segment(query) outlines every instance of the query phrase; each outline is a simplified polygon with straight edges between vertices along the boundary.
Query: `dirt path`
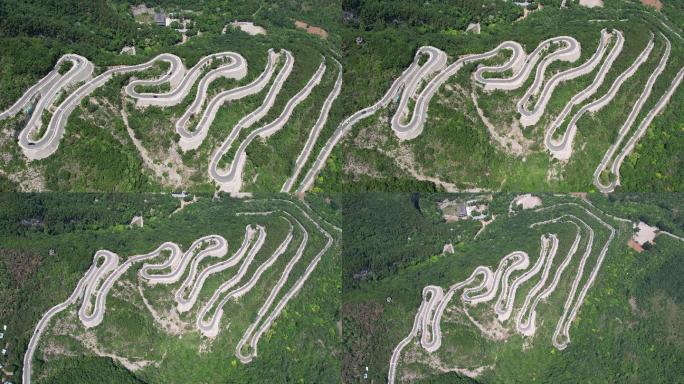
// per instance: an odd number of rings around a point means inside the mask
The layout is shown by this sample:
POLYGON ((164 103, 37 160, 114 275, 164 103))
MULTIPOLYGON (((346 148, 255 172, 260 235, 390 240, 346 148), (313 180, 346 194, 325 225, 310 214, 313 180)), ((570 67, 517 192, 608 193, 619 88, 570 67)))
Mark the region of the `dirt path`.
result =
POLYGON ((518 156, 523 156, 529 153, 527 149, 532 141, 525 139, 520 128, 517 124, 511 127, 511 132, 514 138, 505 137, 498 134, 495 127, 485 116, 477 101, 477 98, 474 92, 471 92, 471 97, 477 112, 480 118, 487 128, 492 138, 499 146, 503 151, 518 156))
POLYGON ((141 157, 146 167, 153 171, 156 177, 173 186, 179 187, 183 185, 183 177, 176 169, 186 168, 180 163, 181 159, 174 147, 169 148, 169 162, 175 166, 170 166, 155 162, 150 156, 147 150, 135 136, 135 132, 129 127, 128 117, 125 106, 120 111, 123 121, 129 136, 141 157))

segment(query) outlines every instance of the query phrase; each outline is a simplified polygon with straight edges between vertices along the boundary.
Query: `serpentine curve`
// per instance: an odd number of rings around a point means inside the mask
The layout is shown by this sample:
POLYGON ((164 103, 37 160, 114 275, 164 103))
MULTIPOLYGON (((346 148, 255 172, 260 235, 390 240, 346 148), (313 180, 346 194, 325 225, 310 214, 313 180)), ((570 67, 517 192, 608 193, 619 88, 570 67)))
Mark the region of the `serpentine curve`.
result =
POLYGON ((186 70, 179 57, 171 54, 172 60, 165 60, 171 63, 170 69, 165 76, 150 80, 140 79, 129 82, 125 89, 126 94, 136 100, 137 106, 171 106, 179 104, 188 94, 203 70, 215 60, 226 60, 230 62, 208 72, 200 81, 197 91, 197 97, 191 107, 198 107, 194 104, 201 104, 204 100, 209 83, 220 77, 225 77, 239 80, 245 77, 247 73, 247 64, 245 59, 239 54, 231 52, 221 52, 202 57, 190 70, 186 70), (155 86, 169 82, 172 90, 164 93, 141 93, 135 90, 139 86, 155 86))
POLYGON ((318 118, 310 132, 306 142, 303 148, 295 162, 295 168, 291 176, 286 180, 281 189, 281 192, 289 193, 297 180, 317 141, 323 128, 327 122, 330 111, 334 102, 340 94, 343 81, 343 72, 341 64, 335 59, 338 69, 338 75, 332 90, 325 100, 318 118))
POLYGON ((573 97, 546 131, 545 136, 545 145, 554 157, 563 160, 569 159, 572 153, 572 144, 577 131, 576 122, 588 112, 596 112, 609 104, 613 99, 626 80, 633 76, 639 68, 649 57, 654 46, 653 35, 644 49, 627 70, 618 75, 607 92, 603 95, 595 100, 581 107, 570 120, 565 131, 559 141, 553 138, 554 134, 560 127, 571 111, 573 107, 580 104, 594 94, 602 84, 609 69, 622 48, 624 41, 622 34, 618 31, 618 38, 613 50, 595 78, 593 83, 587 88, 573 97))
POLYGON ((548 80, 544 80, 544 74, 553 61, 563 60, 564 61, 574 62, 579 59, 580 50, 579 43, 575 41, 575 47, 569 47, 564 51, 556 51, 544 58, 537 68, 535 79, 532 85, 517 103, 517 111, 521 116, 520 120, 523 126, 528 126, 535 125, 542 116, 551 96, 555 89, 560 83, 568 81, 587 74, 591 73, 602 60, 607 48, 609 42, 613 35, 609 33, 605 29, 601 31, 599 43, 595 52, 586 62, 578 66, 555 74, 548 80), (544 86, 536 101, 533 108, 529 108, 531 97, 538 94, 543 81, 544 86))
POLYGON ((247 85, 223 91, 218 94, 209 101, 195 129, 192 131, 188 129, 189 121, 201 109, 206 96, 206 87, 202 93, 198 92, 198 96, 177 121, 175 125, 176 131, 180 136, 179 144, 182 150, 185 151, 198 148, 202 143, 206 137, 208 131, 214 120, 219 108, 227 102, 240 99, 249 96, 260 93, 270 81, 276 68, 276 64, 280 56, 269 48, 267 64, 263 72, 253 81, 247 85))
POLYGON ((593 183, 601 192, 606 193, 612 192, 620 183, 620 168, 625 159, 635 147, 637 142, 644 135, 646 130, 656 116, 666 107, 671 97, 678 88, 684 77, 684 67, 682 67, 675 77, 670 85, 639 125, 634 133, 611 164, 609 172, 615 176, 615 179, 611 181, 606 185, 601 180, 601 174, 606 168, 624 139, 629 132, 644 105, 650 96, 654 85, 656 81, 665 69, 671 52, 671 43, 665 36, 661 34, 666 43, 666 49, 656 69, 649 78, 644 90, 635 104, 619 132, 617 139, 609 148, 593 174, 593 183))
POLYGON ((309 96, 312 91, 320 82, 326 70, 325 60, 323 60, 314 74, 300 91, 289 100, 278 117, 269 123, 249 133, 247 137, 241 142, 227 170, 221 169, 219 165, 221 158, 227 154, 242 128, 248 127, 262 118, 271 108, 277 95, 292 67, 294 60, 291 55, 290 65, 286 65, 276 82, 267 95, 262 105, 237 123, 230 135, 212 156, 209 165, 209 175, 220 187, 224 191, 236 193, 240 191, 242 183, 242 171, 246 162, 246 149, 257 136, 265 139, 280 130, 288 121, 294 109, 309 96), (285 76, 280 79, 281 74, 285 76))
POLYGON ((208 265, 198 272, 199 263, 209 257, 223 259, 228 252, 228 243, 221 235, 211 235, 198 238, 184 253, 174 242, 166 242, 150 253, 132 256, 119 265, 119 256, 107 250, 101 250, 95 253, 92 264, 68 299, 47 311, 37 324, 24 357, 23 383, 31 384, 32 361, 40 339, 51 319, 56 315, 81 300, 78 316, 84 327, 91 328, 101 324, 106 310, 106 299, 112 287, 134 264, 168 255, 162 262, 144 264, 138 272, 139 281, 145 281, 148 285, 163 284, 167 285, 179 282, 189 266, 188 274, 174 294, 178 312, 187 312, 193 307, 208 276, 240 264, 238 270, 215 290, 210 299, 199 311, 196 323, 198 331, 208 337, 216 337, 223 312, 222 307, 230 300, 236 300, 254 287, 266 270, 273 266, 279 257, 289 250, 295 227, 302 233, 302 240, 259 310, 255 319, 244 333, 236 348, 236 354, 242 363, 247 364, 257 355, 257 345, 261 336, 269 329, 291 299, 296 296, 319 262, 332 246, 334 239, 311 215, 299 205, 283 200, 296 209, 303 219, 311 223, 326 241, 285 294, 276 303, 276 298, 290 278, 294 268, 301 260, 305 251, 309 248, 309 233, 302 223, 289 210, 237 212, 237 216, 277 215, 289 224, 289 232, 269 258, 259 265, 247 282, 233 289, 246 275, 248 269, 261 249, 266 237, 266 229, 258 224, 255 230, 250 224, 245 229, 245 235, 241 246, 230 258, 208 265), (213 309, 213 315, 209 321, 205 321, 205 316, 213 309))
POLYGON ((513 312, 516 291, 524 283, 541 273, 538 282, 527 292, 522 305, 515 318, 515 330, 524 336, 533 336, 536 331, 536 308, 540 301, 548 298, 558 285, 561 277, 575 255, 586 231, 586 247, 581 257, 569 292, 564 304, 563 312, 557 324, 552 337, 552 345, 561 351, 570 344, 569 328, 574 321, 589 289, 594 283, 605 256, 616 234, 616 229, 589 210, 575 203, 563 203, 554 206, 536 209, 535 212, 541 212, 567 205, 577 206, 599 224, 608 230, 609 234, 596 259, 595 265, 587 278, 585 271, 587 262, 591 255, 595 241, 594 229, 583 220, 572 214, 563 214, 552 219, 530 224, 532 228, 552 223, 563 222, 572 224, 576 230, 575 238, 566 256, 556 269, 552 281, 548 284, 548 280, 558 248, 559 240, 555 234, 542 235, 541 240, 540 256, 529 270, 529 255, 522 251, 515 251, 503 257, 494 272, 488 266, 477 266, 468 278, 451 286, 446 294, 441 287, 429 285, 423 289, 421 304, 416 314, 411 331, 394 349, 389 363, 388 382, 393 384, 396 379, 396 372, 402 350, 420 333, 419 345, 429 353, 437 351, 441 345, 441 318, 448 304, 456 292, 462 290, 460 297, 463 302, 472 306, 494 300, 494 313, 500 322, 508 320, 513 312), (526 271, 519 275, 510 282, 512 274, 517 271, 526 271), (584 285, 579 289, 580 281, 586 279, 584 285))
MULTIPOLYGON (((124 88, 124 93, 136 101, 137 107, 156 106, 176 106, 187 98, 193 86, 197 84, 195 97, 175 123, 175 131, 180 136, 179 145, 182 151, 197 149, 205 139, 219 108, 226 103, 259 93, 271 83, 269 90, 261 106, 242 118, 219 147, 214 151, 209 163, 209 177, 226 190, 238 192, 241 185, 241 172, 245 162, 245 150, 257 136, 264 139, 278 131, 287 123, 296 107, 308 97, 313 88, 319 84, 326 70, 325 58, 304 88, 288 102, 280 115, 275 120, 253 132, 240 145, 235 157, 227 171, 219 170, 219 161, 229 150, 243 128, 247 128, 261 119, 269 112, 294 67, 294 57, 287 49, 276 53, 269 48, 267 64, 263 72, 249 84, 220 92, 207 102, 207 92, 211 83, 220 77, 241 80, 247 75, 247 63, 242 55, 232 52, 220 52, 203 57, 188 71, 179 57, 169 53, 161 54, 144 63, 136 65, 111 67, 101 74, 91 79, 94 67, 89 60, 81 56, 68 54, 60 58, 53 70, 28 90, 8 109, 0 114, 0 120, 16 115, 37 99, 33 113, 19 136, 19 145, 28 160, 39 160, 52 155, 57 149, 71 112, 92 92, 106 83, 115 75, 147 70, 160 61, 169 63, 169 69, 162 75, 153 79, 133 79, 124 88), (67 92, 69 96, 56 108, 41 138, 32 138, 39 130, 44 111, 49 109, 61 91, 67 92), (170 91, 156 93, 138 91, 139 86, 156 86, 169 83, 170 91), (71 62, 72 66, 63 76, 59 74, 59 69, 64 62, 71 62), (275 80, 271 82, 278 62, 284 56, 285 60, 275 80), (192 118, 202 113, 194 130, 190 127, 192 118), (208 66, 218 61, 223 61, 218 67, 207 71, 208 66), (82 81, 86 81, 72 92, 67 88, 82 81)), ((325 102, 322 110, 297 161, 293 177, 297 177, 327 120, 328 114, 341 89, 341 65, 337 62, 340 72, 332 92, 325 102)))
POLYGON ((391 128, 399 140, 412 140, 421 134, 426 121, 430 101, 442 85, 465 65, 494 58, 503 50, 512 51, 512 56, 501 66, 482 66, 474 72, 474 80, 483 84, 485 90, 503 89, 512 90, 521 87, 529 77, 534 67, 541 61, 537 69, 534 82, 520 106, 521 121, 525 124, 538 119, 558 83, 591 72, 599 63, 605 53, 609 37, 613 34, 603 30, 597 51, 587 62, 553 77, 541 91, 541 97, 533 110, 528 111, 525 105, 532 95, 538 93, 544 78, 544 73, 551 62, 559 60, 574 62, 580 57, 581 49, 580 45, 573 37, 561 36, 542 41, 530 55, 526 55, 521 45, 513 41, 506 41, 489 51, 479 54, 470 54, 462 56, 450 65, 446 66, 446 53, 435 47, 425 46, 419 48, 412 63, 391 85, 384 95, 374 104, 360 110, 343 120, 322 148, 297 189, 299 193, 310 188, 336 145, 352 128, 356 123, 373 115, 379 110, 388 106, 394 100, 398 101, 398 107, 391 120, 391 128), (515 71, 512 77, 504 78, 486 78, 482 75, 488 72, 500 73, 508 70, 515 71), (542 59, 542 52, 558 44, 563 46, 542 59), (407 117, 409 102, 415 98, 415 105, 408 121, 404 122, 407 117), (420 93, 415 95, 422 81, 428 82, 420 93), (425 54, 428 58, 423 65, 419 64, 425 54))

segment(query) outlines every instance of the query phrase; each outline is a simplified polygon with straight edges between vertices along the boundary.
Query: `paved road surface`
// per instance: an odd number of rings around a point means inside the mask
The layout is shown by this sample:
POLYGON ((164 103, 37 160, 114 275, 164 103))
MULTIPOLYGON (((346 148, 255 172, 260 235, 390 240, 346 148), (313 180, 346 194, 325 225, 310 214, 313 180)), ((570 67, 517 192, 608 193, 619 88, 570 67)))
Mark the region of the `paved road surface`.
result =
POLYGON ((619 75, 613 83, 610 90, 600 98, 584 106, 575 114, 560 140, 554 139, 555 132, 561 127, 575 106, 579 105, 587 100, 596 93, 603 83, 607 74, 622 51, 624 44, 624 36, 621 31, 615 31, 616 41, 611 51, 594 78, 594 80, 589 86, 572 97, 561 112, 554 120, 545 132, 545 145, 554 157, 564 160, 569 159, 572 153, 572 145, 576 131, 575 122, 587 111, 600 105, 607 105, 612 99, 627 78, 629 78, 648 57, 653 46, 652 40, 646 47, 628 70, 619 75))
POLYGON ((433 96, 446 81, 457 73, 464 65, 493 58, 504 50, 512 50, 512 57, 501 67, 486 67, 475 72, 475 78, 493 89, 508 88, 514 89, 522 85, 529 75, 533 67, 540 58, 543 51, 553 44, 559 43, 567 46, 558 53, 558 58, 568 58, 579 54, 579 45, 574 38, 562 36, 542 42, 533 53, 524 60, 524 52, 519 43, 508 41, 485 53, 465 55, 446 67, 446 54, 437 48, 426 46, 419 48, 412 63, 392 84, 387 92, 376 103, 353 114, 344 120, 325 144, 299 186, 296 192, 303 192, 309 189, 338 142, 356 123, 373 115, 379 110, 388 106, 395 98, 399 98, 399 107, 392 119, 391 127, 400 140, 410 140, 420 135, 426 121, 429 104, 433 96), (485 71, 502 72, 509 69, 519 69, 513 77, 505 79, 487 79, 482 76, 485 71), (415 97, 415 105, 408 122, 404 123, 406 117, 409 100, 415 97), (423 80, 428 82, 417 97, 415 93, 423 80), (423 65, 419 65, 423 55, 427 55, 427 60, 423 65))
POLYGON ((593 285, 606 253, 617 231, 593 212, 584 207, 574 203, 564 203, 549 207, 539 208, 535 212, 553 211, 563 206, 574 206, 579 208, 598 225, 603 226, 609 233, 607 239, 596 256, 593 252, 595 240, 594 228, 578 217, 572 214, 562 214, 552 219, 531 224, 531 228, 559 222, 571 223, 576 228, 576 234, 574 240, 562 262, 556 268, 555 257, 559 248, 559 239, 554 233, 541 236, 540 254, 532 268, 528 269, 530 262, 527 253, 520 251, 512 252, 501 259, 495 272, 486 266, 478 266, 467 279, 451 286, 446 294, 440 286, 426 286, 423 291, 423 300, 414 319, 413 327, 409 333, 395 348, 389 363, 388 382, 393 384, 396 380, 396 373, 402 351, 420 332, 420 346, 430 353, 437 351, 441 345, 441 318, 447 306, 455 293, 462 290, 460 299, 471 306, 495 300, 494 310, 499 322, 507 321, 513 312, 515 296, 519 286, 538 275, 538 281, 527 292, 522 305, 517 311, 514 328, 524 336, 533 336, 536 331, 536 308, 540 301, 546 299, 555 291, 563 274, 576 254, 583 239, 586 238, 586 245, 577 267, 570 290, 564 304, 563 312, 556 326, 552 339, 553 346, 562 351, 570 343, 569 330, 570 326, 574 321, 590 287, 593 285), (585 271, 589 258, 596 259, 594 267, 587 275, 585 271), (512 274, 517 271, 525 271, 514 279, 510 281, 512 274), (556 269, 550 282, 551 270, 556 269), (580 281, 585 281, 580 290, 580 281))
MULTIPOLYGON (((222 191, 238 193, 242 185, 242 171, 246 162, 246 149, 257 136, 264 139, 278 131, 288 122, 295 108, 308 97, 312 90, 319 84, 326 69, 325 62, 322 62, 314 74, 302 89, 287 102, 280 115, 269 123, 255 130, 251 131, 238 147, 228 169, 224 170, 220 169, 219 164, 222 158, 229 152, 239 130, 247 126, 240 121, 233 130, 232 134, 211 157, 209 165, 209 175, 220 187, 222 191)), ((256 111, 249 115, 250 121, 249 125, 263 117, 272 105, 282 85, 277 79, 263 103, 256 111)))
POLYGON ((197 125, 193 131, 188 128, 189 120, 195 115, 199 113, 202 107, 206 92, 203 92, 201 96, 202 101, 198 103, 197 98, 193 103, 176 122, 176 131, 180 136, 179 144, 182 150, 185 151, 198 148, 205 139, 209 129, 213 122, 218 111, 225 103, 260 93, 270 81, 275 71, 279 56, 271 48, 268 52, 268 57, 267 64, 263 72, 253 81, 247 85, 223 91, 218 94, 208 102, 197 125))
MULTIPOLYGON (((31 383, 31 363, 41 337, 53 316, 82 300, 77 316, 85 327, 94 327, 101 324, 106 310, 106 299, 112 287, 132 265, 145 261, 152 261, 168 253, 164 261, 144 264, 137 275, 149 285, 178 283, 185 274, 187 276, 174 294, 179 312, 186 312, 192 309, 205 282, 209 276, 239 265, 238 270, 214 291, 209 301, 204 304, 197 319, 198 331, 209 337, 215 337, 219 330, 219 323, 223 313, 223 306, 231 300, 236 300, 251 290, 259 281, 263 273, 274 265, 277 260, 287 252, 293 255, 258 312, 255 320, 245 332, 236 349, 236 354, 243 363, 247 363, 257 356, 257 345, 260 338, 272 325, 289 301, 296 296, 312 273, 324 254, 328 252, 334 240, 328 231, 319 224, 320 217, 313 218, 303 207, 290 201, 276 199, 271 201, 283 202, 284 208, 273 211, 240 211, 237 216, 257 216, 274 215, 289 223, 289 231, 276 250, 258 266, 247 282, 237 286, 246 276, 257 255, 262 249, 267 233, 265 227, 257 225, 255 230, 250 224, 245 229, 245 235, 242 244, 229 259, 224 259, 228 252, 228 242, 220 235, 209 235, 196 240, 184 253, 176 243, 166 242, 150 253, 133 256, 121 263, 117 254, 104 250, 96 252, 91 266, 68 299, 46 312, 37 325, 24 358, 23 383, 31 383), (294 212, 313 227, 326 240, 325 245, 315 247, 317 251, 303 272, 276 303, 276 298, 290 278, 294 268, 301 260, 306 252, 310 252, 309 233, 305 226, 294 216, 294 212), (301 241, 296 250, 291 247, 295 227, 301 235, 301 241), (212 315, 209 321, 204 320, 212 310, 212 315), (207 264, 209 258, 219 261, 207 264), (204 267, 198 272, 200 261, 204 267)), ((261 204, 258 199, 243 202, 248 205, 254 203, 261 204)))
MULTIPOLYGON (((600 178, 601 174, 613 157, 615 153, 630 130, 652 92, 654 84, 665 69, 668 62, 671 50, 671 43, 665 36, 661 34, 666 43, 665 51, 658 65, 649 78, 646 85, 639 98, 634 105, 624 123, 620 129, 616 140, 607 151, 594 173, 593 178, 594 185, 602 192, 607 193, 613 191, 618 184, 618 179, 613 180, 607 185, 602 184, 600 178)), ((617 177, 622 161, 617 159, 611 165, 610 172, 617 177)), ((669 96, 656 102, 654 109, 658 111, 666 105, 669 100, 669 96)), ((650 123, 648 117, 643 121, 650 123)), ((638 135, 639 127, 635 135, 638 135)), ((647 126, 642 128, 645 130, 647 126)))
POLYGON ((306 142, 303 148, 295 162, 295 168, 292 175, 288 178, 282 187, 280 192, 290 193, 292 189, 311 153, 315 144, 318 140, 320 134, 324 126, 326 125, 331 107, 339 95, 341 91, 343 79, 343 73, 341 64, 335 59, 338 69, 338 75, 332 90, 327 97, 324 103, 318 118, 310 132, 306 142))

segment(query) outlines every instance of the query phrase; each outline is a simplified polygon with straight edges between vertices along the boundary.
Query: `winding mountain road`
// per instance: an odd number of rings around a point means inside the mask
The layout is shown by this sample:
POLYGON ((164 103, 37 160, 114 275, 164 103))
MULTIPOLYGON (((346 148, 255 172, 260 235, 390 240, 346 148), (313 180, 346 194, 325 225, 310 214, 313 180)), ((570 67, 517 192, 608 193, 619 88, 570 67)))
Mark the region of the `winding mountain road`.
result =
MULTIPOLYGON (((180 137, 179 146, 182 151, 196 150, 203 143, 219 109, 227 103, 260 93, 271 84, 261 105, 238 122, 220 146, 214 150, 209 163, 209 176, 224 190, 238 193, 242 183, 242 172, 246 159, 246 148, 258 137, 265 139, 284 127, 291 117, 295 108, 308 97, 314 87, 319 84, 326 70, 325 57, 318 69, 301 91, 287 102, 281 114, 273 121, 252 132, 240 144, 228 169, 224 170, 219 167, 220 160, 227 154, 243 129, 248 128, 266 116, 274 104, 285 82, 293 70, 294 56, 285 49, 276 54, 273 49, 269 49, 266 67, 258 77, 248 84, 219 92, 207 102, 207 92, 212 82, 219 78, 242 79, 247 75, 247 62, 240 54, 232 52, 220 52, 203 57, 188 71, 179 57, 172 54, 161 54, 146 62, 139 65, 111 67, 101 74, 91 79, 94 68, 92 63, 82 56, 74 55, 63 56, 52 71, 27 91, 7 110, 0 114, 0 120, 15 116, 36 99, 34 110, 26 126, 19 135, 19 144, 24 154, 31 160, 43 159, 51 155, 57 150, 70 114, 92 92, 106 83, 115 75, 144 71, 161 62, 168 63, 169 69, 161 76, 151 79, 133 79, 124 87, 124 94, 135 100, 138 107, 155 106, 169 107, 178 105, 188 97, 196 83, 195 97, 175 123, 175 129, 180 137), (42 137, 32 139, 39 130, 44 111, 49 109, 60 92, 69 92, 68 87, 82 81, 86 82, 69 94, 62 103, 54 108, 54 112, 42 137), (171 90, 157 93, 140 91, 140 87, 158 86, 168 83, 171 90), (67 60, 73 64, 63 77, 59 73, 59 67, 67 60), (285 63, 281 65, 275 80, 271 80, 283 55, 285 63), (200 117, 194 129, 190 127, 196 115, 200 117), (214 70, 209 67, 218 62, 218 66, 214 70)), ((336 62, 340 72, 332 92, 326 100, 322 110, 296 162, 294 178, 298 177, 327 120, 328 114, 341 89, 341 65, 336 62)), ((293 179, 287 189, 292 189, 293 179)))
POLYGON ((604 29, 601 34, 597 48, 594 54, 584 63, 576 67, 556 73, 550 79, 545 80, 545 74, 552 63, 559 60, 573 62, 578 60, 581 52, 579 43, 575 39, 568 40, 568 45, 567 49, 555 51, 543 59, 537 68, 535 79, 532 85, 517 103, 517 111, 521 115, 520 120, 523 126, 531 126, 536 124, 542 116, 553 92, 558 85, 562 83, 591 73, 603 59, 609 43, 613 35, 609 33, 604 29), (532 109, 529 105, 533 96, 538 95, 532 109), (543 89, 539 91, 543 84, 544 83, 543 89))
MULTIPOLYGON (((287 253, 293 254, 259 310, 254 321, 246 330, 236 348, 236 355, 245 365, 257 356, 257 345, 261 336, 269 329, 291 299, 296 296, 334 242, 334 237, 300 206, 289 201, 285 208, 272 211, 238 211, 237 216, 274 216, 288 223, 289 231, 278 247, 259 265, 246 282, 237 285, 248 276, 248 271, 261 251, 267 236, 266 227, 247 225, 242 245, 229 258, 224 259, 228 252, 228 242, 221 235, 211 235, 198 238, 184 253, 176 243, 166 242, 150 253, 132 256, 120 263, 119 256, 112 252, 104 250, 96 252, 92 264, 69 298, 46 312, 37 325, 32 336, 24 360, 23 383, 31 384, 32 361, 41 337, 53 317, 81 300, 78 317, 85 328, 97 327, 102 323, 106 309, 106 299, 115 283, 136 263, 166 257, 162 262, 145 263, 138 272, 138 284, 144 282, 148 285, 162 284, 166 285, 175 284, 186 276, 179 288, 175 290, 176 310, 180 313, 189 311, 194 307, 206 280, 211 276, 233 267, 238 267, 211 295, 210 299, 198 310, 196 324, 198 331, 208 338, 217 336, 224 305, 248 293, 261 279, 263 273, 274 265, 278 259, 287 253), (324 245, 314 247, 318 250, 304 270, 285 293, 281 295, 282 288, 293 278, 292 273, 295 267, 301 263, 305 253, 310 254, 309 233, 300 219, 314 226, 319 235, 326 240, 324 245), (301 241, 295 250, 291 248, 295 228, 301 235, 301 241), (219 261, 207 264, 209 258, 219 261), (199 271, 201 261, 204 268, 199 271)), ((256 201, 244 201, 249 204, 256 201)))
POLYGON ((196 149, 200 146, 206 137, 209 129, 213 122, 218 111, 225 103, 260 93, 270 81, 276 69, 276 65, 280 56, 271 49, 268 52, 267 64, 263 72, 253 81, 247 85, 223 91, 218 94, 208 102, 200 119, 194 130, 190 130, 188 127, 190 120, 193 116, 199 113, 206 97, 206 86, 202 92, 198 88, 198 96, 177 121, 175 125, 176 131, 180 136, 179 146, 184 151, 196 149))
POLYGON ((441 286, 426 286, 423 290, 423 299, 414 319, 413 326, 407 337, 402 340, 394 349, 389 363, 388 382, 394 384, 402 350, 420 333, 419 345, 429 353, 437 351, 441 345, 441 320, 443 314, 455 293, 462 290, 460 297, 463 302, 471 306, 494 301, 493 313, 502 324, 513 315, 516 293, 520 287, 534 277, 538 277, 537 282, 529 289, 515 317, 514 326, 516 331, 526 337, 533 336, 536 332, 537 315, 536 308, 539 303, 546 300, 555 290, 582 243, 585 243, 584 251, 577 264, 577 268, 559 320, 556 325, 552 340, 553 346, 561 351, 570 344, 569 328, 576 317, 589 289, 593 285, 606 254, 616 234, 616 229, 587 208, 574 203, 562 203, 551 207, 537 208, 535 212, 552 211, 564 206, 574 206, 580 208, 587 217, 607 230, 606 240, 597 255, 593 250, 596 242, 594 228, 574 214, 565 213, 554 218, 530 224, 530 228, 556 223, 568 223, 576 229, 575 238, 564 259, 556 267, 555 257, 559 247, 560 240, 556 234, 546 234, 541 237, 540 255, 530 269, 528 253, 521 251, 515 251, 501 258, 495 272, 486 266, 478 266, 468 278, 451 286, 445 295, 441 286), (595 259, 595 263, 588 275, 585 271, 590 258, 595 259), (513 278, 514 272, 524 272, 513 278), (553 278, 548 282, 554 268, 553 278), (584 281, 584 285, 580 288, 580 281, 584 281))
POLYGON ((582 106, 573 116, 570 120, 565 131, 559 141, 554 138, 555 133, 562 125, 574 106, 579 105, 593 95, 603 83, 606 74, 618 54, 617 49, 621 50, 624 43, 623 35, 618 32, 618 38, 613 50, 599 71, 594 81, 590 86, 573 97, 545 132, 545 146, 556 159, 567 160, 572 156, 572 146, 577 130, 577 122, 588 112, 596 112, 609 104, 613 99, 626 80, 633 76, 643 63, 649 58, 655 44, 652 37, 644 49, 627 70, 618 75, 607 92, 595 100, 582 106))
POLYGON ((324 126, 326 125, 331 108, 341 91, 343 80, 343 70, 341 64, 335 59, 338 70, 338 75, 332 90, 326 98, 318 118, 310 132, 306 142, 303 148, 295 162, 295 168, 291 176, 286 180, 281 189, 281 192, 290 193, 312 151, 314 146, 317 141, 324 126))
MULTIPOLYGON (((325 60, 319 66, 317 70, 301 90, 288 101, 279 116, 269 123, 250 132, 246 138, 240 143, 230 164, 228 170, 220 169, 220 161, 230 150, 233 142, 237 138, 240 131, 261 119, 270 109, 282 85, 282 82, 272 87, 261 106, 241 120, 233 129, 230 135, 212 156, 209 165, 209 175, 220 187, 222 191, 236 193, 240 191, 242 184, 242 171, 246 162, 246 149, 257 136, 264 139, 277 132, 288 122, 295 108, 308 97, 312 91, 320 82, 326 70, 325 60)), ((285 73, 289 75, 289 71, 285 73)))
POLYGON ((641 123, 627 144, 610 166, 610 173, 615 175, 615 179, 611 181, 606 185, 601 182, 601 174, 606 168, 627 135, 630 131, 633 125, 651 94, 655 83, 665 69, 667 65, 671 51, 671 44, 665 35, 661 34, 666 43, 665 50, 658 65, 649 78, 644 89, 632 108, 627 118, 618 132, 618 137, 609 148, 594 172, 593 179, 593 183, 600 191, 605 193, 612 192, 619 183, 619 169, 624 159, 634 147, 654 118, 667 104, 670 98, 681 82, 681 71, 661 98, 641 123))
POLYGON ((322 148, 296 191, 303 192, 311 188, 318 174, 322 169, 337 143, 351 130, 354 125, 390 105, 394 100, 398 100, 398 107, 391 120, 391 129, 400 140, 412 140, 421 134, 425 123, 430 102, 441 86, 459 71, 465 65, 494 58, 503 51, 509 51, 513 54, 504 64, 496 66, 482 66, 475 71, 473 76, 475 81, 483 84, 485 90, 501 89, 512 90, 523 86, 531 74, 533 68, 537 66, 534 82, 520 105, 521 121, 538 119, 558 83, 589 73, 599 64, 606 51, 608 42, 613 34, 604 30, 596 52, 588 61, 579 66, 556 75, 540 90, 547 67, 553 62, 559 60, 572 62, 577 60, 581 53, 581 46, 573 37, 561 36, 542 41, 530 55, 526 55, 521 45, 512 41, 504 42, 486 53, 466 55, 446 66, 447 54, 436 47, 424 46, 419 48, 412 63, 391 85, 387 92, 376 103, 355 113, 343 120, 322 148), (512 69, 515 73, 509 78, 488 78, 483 75, 488 72, 501 73, 512 69), (535 94, 541 94, 533 110, 528 111, 526 107, 527 101, 535 94), (543 53, 557 46, 561 47, 542 58, 543 53), (415 104, 409 117, 409 103, 413 100, 415 104), (422 82, 427 83, 417 95, 422 82), (425 56, 424 64, 420 64, 425 56))
POLYGON ((222 52, 202 57, 190 70, 186 70, 179 57, 169 54, 164 60, 170 63, 170 68, 166 75, 156 79, 140 79, 129 82, 125 89, 126 94, 136 100, 137 106, 175 106, 184 100, 188 95, 192 87, 205 69, 215 60, 228 60, 228 64, 224 64, 215 69, 211 70, 200 80, 197 90, 197 96, 189 108, 195 111, 204 101, 208 86, 215 79, 223 77, 239 80, 245 77, 247 73, 247 64, 245 59, 239 54, 231 52, 222 52), (141 93, 135 90, 140 86, 156 86, 169 82, 171 90, 164 93, 141 93))

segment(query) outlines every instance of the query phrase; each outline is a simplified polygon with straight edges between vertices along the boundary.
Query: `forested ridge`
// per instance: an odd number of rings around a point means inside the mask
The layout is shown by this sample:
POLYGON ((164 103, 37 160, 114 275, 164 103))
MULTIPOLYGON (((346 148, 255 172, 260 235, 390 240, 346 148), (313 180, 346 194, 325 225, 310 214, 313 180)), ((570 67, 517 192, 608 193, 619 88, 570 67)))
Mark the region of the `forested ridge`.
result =
POLYGON ((342 9, 346 13, 345 18, 353 24, 370 29, 381 29, 387 26, 405 25, 419 28, 423 31, 438 31, 446 29, 464 30, 472 22, 481 22, 485 24, 490 24, 500 22, 511 22, 521 16, 523 11, 520 7, 510 2, 503 2, 495 0, 439 0, 426 2, 401 0, 342 0, 342 9))

